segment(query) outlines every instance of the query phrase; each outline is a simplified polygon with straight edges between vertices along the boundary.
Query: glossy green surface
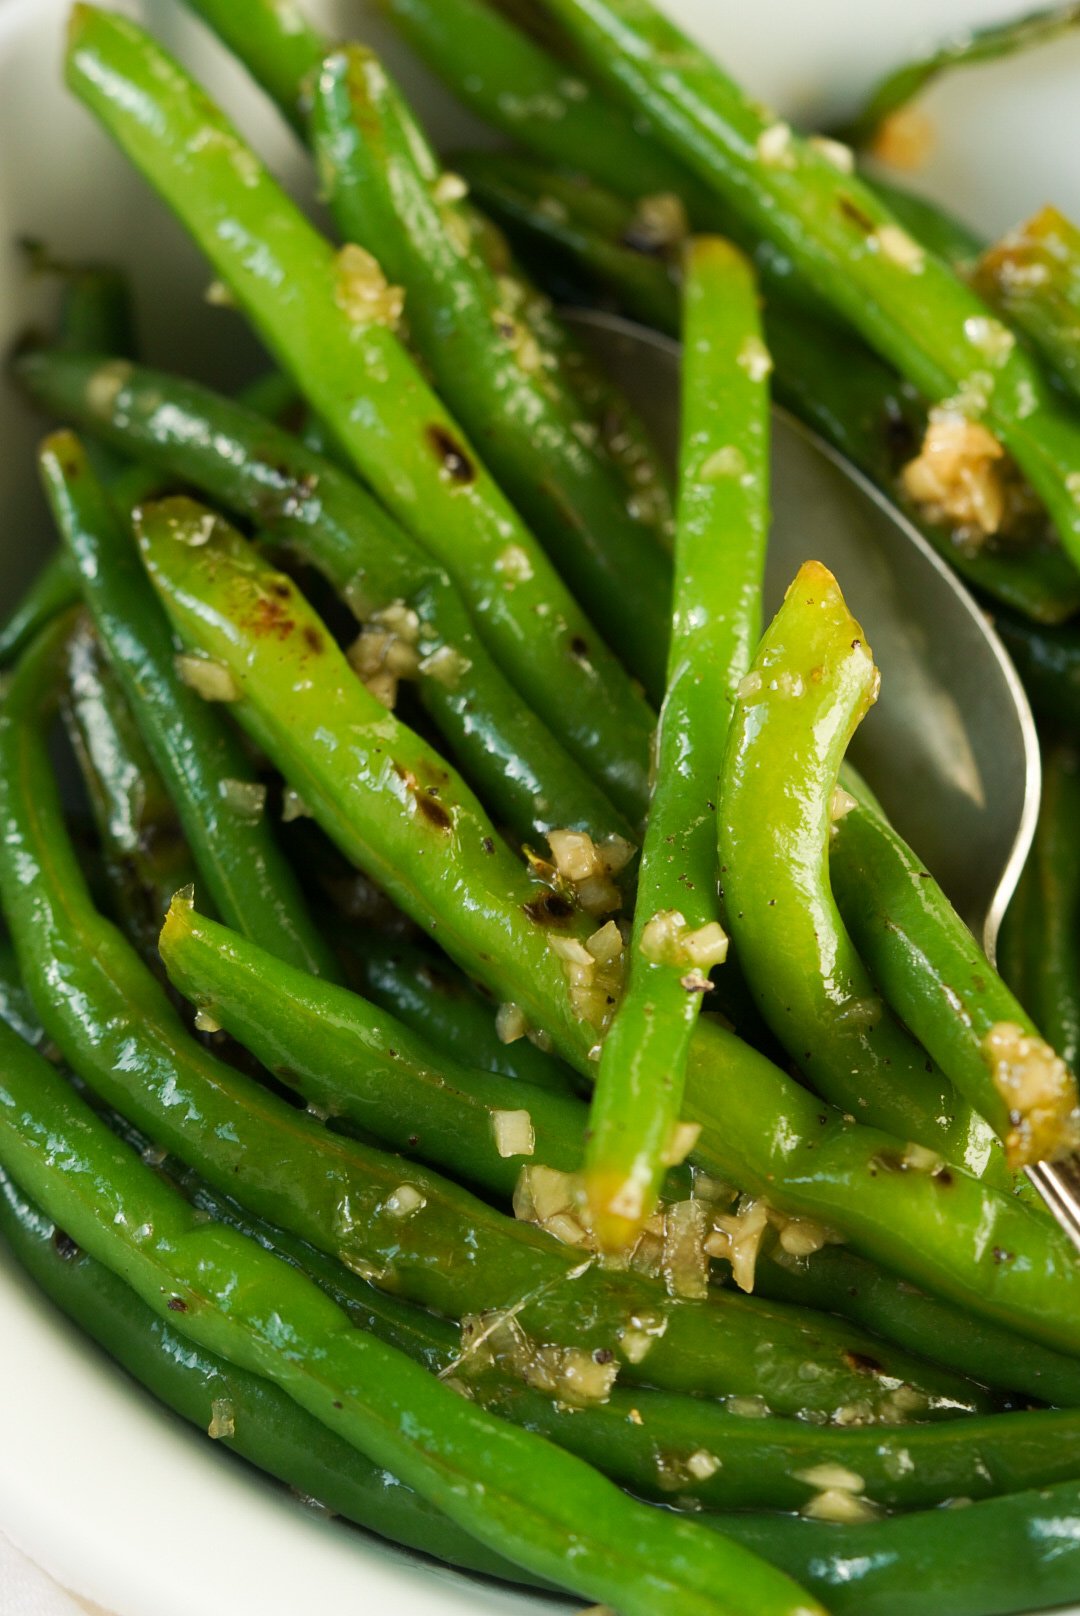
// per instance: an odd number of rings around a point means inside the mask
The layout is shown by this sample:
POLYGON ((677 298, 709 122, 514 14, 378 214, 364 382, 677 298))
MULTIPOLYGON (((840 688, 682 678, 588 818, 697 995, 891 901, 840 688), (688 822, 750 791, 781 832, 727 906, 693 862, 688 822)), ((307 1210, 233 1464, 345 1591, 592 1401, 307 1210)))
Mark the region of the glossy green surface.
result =
POLYGON ((687 253, 679 495, 676 535, 674 606, 667 683, 658 736, 656 773, 639 873, 627 987, 604 1043, 590 1117, 585 1184, 601 1241, 617 1249, 630 1245, 652 1210, 682 1106, 689 1046, 710 972, 645 952, 647 929, 660 914, 680 914, 691 932, 719 920, 716 811, 729 712, 760 635, 769 495, 769 360, 761 335, 756 279, 743 256, 719 238, 697 238, 687 253))
POLYGON ((918 247, 866 183, 834 166, 825 153, 790 132, 766 139, 764 158, 758 145, 778 124, 773 114, 748 96, 648 0, 543 0, 599 79, 615 88, 627 105, 655 121, 658 137, 712 187, 748 229, 774 243, 791 261, 802 280, 934 403, 964 395, 1010 451, 1047 508, 1070 555, 1080 557, 1080 478, 1080 427, 1054 397, 1024 349, 986 338, 987 306, 939 259, 918 247), (776 161, 767 156, 778 137, 783 146, 776 161))
POLYGON ((862 1525, 821 1527, 816 1523, 799 1519, 731 1517, 724 1524, 733 1536, 805 1580, 837 1616, 910 1616, 914 1603, 941 1616, 1007 1616, 1074 1602, 1080 1593, 1080 1485, 1069 1483, 972 1505, 862 1525))
POLYGON ((177 814, 136 723, 133 712, 88 618, 77 625, 66 649, 67 680, 62 703, 63 716, 89 798, 118 922, 143 956, 160 970, 157 954, 157 936, 173 894, 195 882, 196 874, 177 814))
MULTIPOLYGON (((151 572, 187 645, 227 664, 243 690, 234 711, 312 807, 323 828, 471 973, 502 999, 515 1000, 550 1033, 569 1062, 589 1074, 588 1031, 573 1017, 544 939, 547 927, 584 936, 586 928, 564 902, 552 910, 550 890, 532 884, 495 836, 479 806, 442 762, 432 780, 451 825, 415 806, 432 758, 419 740, 369 699, 296 591, 220 523, 210 544, 194 549, 176 540, 175 528, 203 520, 199 509, 182 500, 156 507, 152 533, 144 520, 143 543, 151 572), (267 611, 272 621, 288 600, 288 633, 256 631, 267 611)), ((1066 1351, 1080 1344, 1080 1278, 1067 1239, 1017 1203, 957 1170, 948 1181, 906 1167, 903 1142, 833 1112, 720 1025, 701 1022, 691 1046, 685 1114, 704 1126, 695 1159, 725 1180, 841 1231, 856 1248, 903 1276, 1066 1351), (995 1261, 993 1247, 1027 1257, 1023 1263, 995 1261)))
POLYGON ((860 625, 853 619, 830 572, 812 561, 801 569, 763 640, 736 702, 722 775, 720 829, 721 877, 728 922, 745 971, 767 1022, 818 1091, 847 1112, 924 1146, 1002 1186, 1011 1182, 990 1129, 958 1096, 884 1002, 840 918, 829 882, 829 848, 840 767, 854 730, 876 698, 879 677, 860 625))
POLYGON ((1028 925, 1025 938, 1028 955, 1028 1002, 1042 1032, 1074 1072, 1080 1067, 1080 833, 1080 761, 1071 741, 1061 739, 1043 744, 1043 787, 1038 825, 1030 860, 1030 877, 1033 882, 1035 925, 1028 925))
POLYGON ((829 1245, 806 1260, 777 1259, 779 1252, 758 1262, 755 1289, 762 1295, 835 1313, 915 1353, 924 1354, 980 1382, 1029 1397, 1034 1400, 1067 1407, 1080 1407, 1080 1360, 1074 1355, 1049 1350, 903 1282, 842 1246, 829 1245))
POLYGON ((0 666, 6 667, 13 663, 47 623, 80 600, 78 574, 66 551, 60 551, 46 562, 25 594, 0 628, 0 666))
POLYGON ((47 1063, 4 1028, 0 1033, 0 1161, 74 1241, 127 1282, 145 1303, 186 1337, 253 1373, 263 1375, 372 1461, 391 1470, 491 1550, 506 1553, 528 1571, 595 1599, 612 1600, 629 1616, 714 1616, 735 1609, 754 1615, 807 1610, 806 1596, 768 1567, 694 1524, 652 1513, 575 1459, 488 1415, 399 1353, 361 1331, 308 1280, 231 1229, 209 1222, 110 1134, 47 1063))
POLYGON ((975 270, 974 282, 981 294, 1019 329, 1074 401, 1080 394, 1080 228, 1056 207, 1048 205, 985 251, 975 270))
POLYGON ((1080 26, 1080 5, 1058 4, 987 26, 961 29, 929 51, 887 74, 872 90, 854 119, 844 132, 844 137, 857 145, 870 144, 883 122, 927 90, 940 76, 956 69, 1001 59, 1027 49, 1051 43, 1080 26))
POLYGON ((389 1145, 510 1202, 524 1161, 532 1156, 543 1164, 569 1173, 581 1166, 586 1115, 582 1102, 505 1076, 456 1063, 395 1018, 352 993, 280 964, 263 950, 193 911, 189 902, 176 899, 161 934, 161 955, 172 984, 234 1037, 321 1114, 347 1118, 389 1145), (534 1134, 533 1149, 504 1154, 499 1147, 500 1114, 524 1114, 523 1125, 534 1134))
POLYGON ((343 240, 359 243, 375 255, 388 278, 405 289, 411 342, 429 367, 436 387, 589 616, 654 699, 662 693, 670 620, 670 568, 647 525, 637 518, 615 467, 607 460, 579 401, 561 373, 557 351, 544 350, 508 305, 506 287, 474 248, 467 210, 453 196, 442 201, 439 186, 453 185, 378 57, 358 46, 329 55, 319 72, 311 129, 324 190, 343 240))
POLYGON ((588 829, 598 839, 614 833, 629 834, 627 824, 583 768, 576 764, 521 698, 488 653, 448 575, 353 478, 261 416, 194 383, 148 369, 44 352, 26 357, 18 367, 20 381, 37 401, 103 436, 110 445, 202 490, 211 500, 258 525, 262 534, 317 569, 361 618, 406 600, 419 616, 417 653, 423 662, 416 681, 421 699, 467 776, 483 791, 494 812, 522 837, 539 836, 552 825, 588 829))
MULTIPOLYGON (((857 804, 837 823, 830 856, 831 883, 840 911, 859 952, 884 997, 958 1090, 1004 1140, 1014 1167, 1049 1157, 1068 1145, 1071 1114, 1077 1103, 1075 1083, 1036 1121, 1011 1115, 1009 1102, 994 1081, 992 1061, 984 1042, 995 1026, 1008 1023, 1030 1038, 1040 1036, 1033 1022, 987 960, 973 936, 919 860, 885 821, 870 809, 857 804)), ((1080 920, 1080 852, 1073 852, 1080 815, 1080 789, 1074 767, 1059 756, 1044 778, 1042 843, 1036 857, 1047 881, 1060 896, 1052 935, 1044 935, 1042 969, 1046 974, 1044 1005, 1061 1005, 1061 1015, 1042 1029, 1070 1065, 1080 1051, 1080 948, 1075 940, 1080 920)))
POLYGON ((275 955, 332 978, 337 974, 336 961, 310 916, 297 879, 278 846, 263 812, 238 808, 228 786, 258 786, 257 774, 239 741, 220 716, 179 675, 166 619, 147 581, 132 542, 113 513, 78 440, 67 431, 48 438, 40 454, 41 477, 64 544, 78 568, 83 595, 121 687, 128 699, 145 743, 174 800, 187 843, 218 912, 247 935, 257 938, 275 955))
MULTIPOLYGON (((790 267, 782 274, 765 260, 767 301, 764 313, 767 341, 776 366, 772 380, 776 399, 822 435, 896 503, 941 556, 962 577, 991 598, 1041 622, 1058 623, 1080 608, 1080 575, 1055 540, 1029 541, 1020 549, 969 548, 946 525, 933 523, 903 495, 898 472, 915 454, 925 432, 927 412, 916 391, 858 337, 791 297, 790 267)), ((671 336, 679 333, 681 300, 672 262, 625 244, 633 237, 635 210, 631 205, 578 175, 563 176, 525 156, 481 153, 457 160, 477 196, 514 235, 525 251, 539 252, 539 271, 559 283, 568 274, 583 295, 615 300, 621 312, 671 336)), ((900 218, 926 228, 925 208, 904 194, 900 218)), ((938 238, 951 226, 953 249, 959 247, 958 226, 937 221, 938 238)))
POLYGON ((289 371, 384 503, 447 569, 460 589, 493 656, 552 731, 606 788, 618 807, 636 817, 644 802, 651 717, 646 704, 571 597, 457 425, 428 386, 392 329, 366 314, 372 282, 307 222, 227 122, 177 64, 138 28, 117 15, 82 6, 74 16, 67 59, 68 82, 181 217, 276 359, 289 371))
POLYGON ((467 1570, 522 1581, 523 1572, 481 1546, 389 1472, 370 1462, 268 1380, 239 1368, 213 1352, 198 1347, 147 1306, 125 1282, 81 1249, 24 1195, 8 1174, 0 1174, 0 1234, 23 1268, 50 1300, 143 1388, 186 1421, 204 1431, 221 1415, 231 1416, 235 1428, 216 1437, 221 1444, 302 1496, 393 1541, 467 1570))

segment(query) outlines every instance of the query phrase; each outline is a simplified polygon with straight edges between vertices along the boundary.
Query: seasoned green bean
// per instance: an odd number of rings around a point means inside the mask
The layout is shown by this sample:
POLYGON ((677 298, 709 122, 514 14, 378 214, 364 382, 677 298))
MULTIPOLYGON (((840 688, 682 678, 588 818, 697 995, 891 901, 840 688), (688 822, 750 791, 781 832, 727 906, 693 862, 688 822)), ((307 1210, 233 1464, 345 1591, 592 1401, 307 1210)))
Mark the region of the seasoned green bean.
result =
POLYGON ((384 503, 440 561, 458 584, 493 655, 554 734, 605 786, 619 808, 636 818, 644 803, 651 715, 646 704, 584 616, 456 423, 435 396, 393 331, 402 301, 361 249, 346 247, 339 253, 308 223, 224 118, 176 63, 130 21, 82 4, 74 11, 67 58, 68 82, 176 210, 277 359, 289 371, 384 503), (628 737, 637 736, 633 764, 624 764, 628 737))
POLYGON ((720 238, 697 238, 688 250, 682 400, 682 441, 675 565, 675 597, 667 687, 658 736, 656 777, 641 860, 627 988, 604 1043, 590 1116, 584 1183, 600 1244, 616 1252, 632 1246, 655 1203, 665 1166, 675 1155, 689 1046, 711 970, 726 959, 727 941, 719 920, 716 812, 727 718, 760 634, 769 488, 769 357, 761 337, 757 285, 749 263, 720 238))
POLYGON ((880 992, 968 1102, 989 1121, 1004 1143, 1012 1169, 1070 1153, 1077 1141, 1077 1090, 1071 1071, 1080 1047, 1080 854, 1072 852, 1080 819, 1080 786, 1075 777, 1075 762, 1059 752, 1050 765, 1039 861, 1041 880, 1058 901, 1046 905, 1042 1006, 1061 1006, 1053 1021, 1041 1020, 1054 1045, 1049 1046, 914 853, 876 812, 852 800, 835 823, 830 860, 831 881, 840 912, 880 992))
POLYGON ((257 524, 263 534, 318 570, 370 629, 365 658, 387 692, 396 684, 395 667, 417 680, 421 698, 466 773, 480 785, 493 811, 521 837, 537 837, 553 826, 587 829, 598 839, 628 832, 628 824, 520 698, 488 654, 447 574, 351 477, 245 407, 192 383, 138 366, 39 352, 17 365, 18 378, 36 400, 106 439, 112 446, 204 491, 212 500, 257 524))
POLYGON ((119 525, 76 437, 60 432, 47 439, 39 457, 43 481, 62 538, 79 571, 83 593, 115 673, 129 699, 144 740, 175 801, 185 837, 219 913, 246 934, 261 939, 271 951, 307 970, 336 977, 336 961, 309 916, 297 879, 274 840, 263 811, 265 792, 240 744, 218 714, 185 681, 175 661, 166 621, 141 569, 135 549, 119 525))
POLYGON ((813 561, 800 569, 739 691, 722 774, 720 828, 721 877, 729 927, 764 1016, 809 1080, 834 1103, 1004 1186, 1011 1181, 988 1124, 967 1106, 886 1006, 839 918, 829 884, 828 853, 833 819, 845 804, 837 799, 839 768, 854 730, 877 696, 879 677, 861 628, 849 612, 832 574, 813 561))

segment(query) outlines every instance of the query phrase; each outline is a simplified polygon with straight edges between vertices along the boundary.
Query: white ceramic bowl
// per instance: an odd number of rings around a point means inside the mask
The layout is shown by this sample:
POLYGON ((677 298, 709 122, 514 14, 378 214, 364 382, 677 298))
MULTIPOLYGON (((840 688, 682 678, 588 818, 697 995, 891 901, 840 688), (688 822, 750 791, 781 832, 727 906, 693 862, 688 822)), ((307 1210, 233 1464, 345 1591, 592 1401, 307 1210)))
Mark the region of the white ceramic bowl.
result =
MULTIPOLYGON (((316 1606, 324 1616, 393 1611, 399 1616, 540 1612, 553 1606, 446 1572, 312 1514, 147 1400, 55 1315, 0 1255, 0 1528, 66 1586, 118 1616, 291 1616, 316 1606)), ((148 358, 225 379, 254 363, 254 350, 238 345, 236 320, 202 301, 208 272, 161 207, 60 86, 59 65, 66 0, 0 0, 0 340, 5 345, 45 310, 44 289, 29 282, 15 240, 38 236, 58 253, 119 259, 135 272, 148 358)), ((891 7, 861 0, 756 0, 666 0, 677 14, 761 94, 795 119, 824 121, 844 114, 879 72, 945 32, 1015 14, 1020 0, 913 0, 891 7)), ((1072 160, 1080 128, 1080 39, 954 77, 926 103, 940 130, 939 153, 919 181, 989 231, 999 230, 1049 199, 1080 214, 1080 168, 1072 160)), ((280 175, 302 196, 309 194, 310 173, 286 128, 237 70, 173 0, 132 5, 221 97, 280 175)), ((37 424, 13 396, 0 391, 0 535, 4 548, 0 609, 10 605, 51 543, 32 468, 37 424)), ((361 35, 389 50, 436 136, 459 140, 480 135, 377 23, 364 0, 311 0, 311 10, 338 36, 361 35)))

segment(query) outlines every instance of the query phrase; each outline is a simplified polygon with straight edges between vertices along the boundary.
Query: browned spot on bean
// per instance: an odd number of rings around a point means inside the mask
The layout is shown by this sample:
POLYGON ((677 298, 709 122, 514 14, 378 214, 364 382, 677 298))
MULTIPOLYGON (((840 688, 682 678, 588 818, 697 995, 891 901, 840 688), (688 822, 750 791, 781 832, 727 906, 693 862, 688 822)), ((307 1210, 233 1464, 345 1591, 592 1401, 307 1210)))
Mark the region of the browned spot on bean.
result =
POLYGON ((427 794, 414 794, 414 800, 418 811, 428 822, 441 831, 448 832, 452 827, 452 818, 449 812, 438 800, 427 794))
POLYGON ((302 631, 302 636, 306 645, 313 654, 319 655, 324 650, 324 642, 323 635, 317 627, 311 624, 306 624, 302 631))
POLYGON ((844 1359, 850 1369, 857 1373, 872 1375, 879 1375, 883 1373, 883 1365, 879 1360, 868 1354, 848 1349, 844 1353, 844 1359))
POLYGON ((78 1254, 79 1248, 76 1242, 64 1231, 58 1228, 53 1231, 52 1240, 53 1248, 62 1260, 69 1261, 78 1254))
POLYGON ((267 586, 270 593, 277 598, 282 600, 289 599, 291 595, 291 589, 289 584, 283 579, 274 579, 267 586))
POLYGON ((432 423, 426 429, 427 438, 437 457, 442 468, 453 481, 463 486, 474 482, 476 478, 476 469, 465 447, 440 423, 432 423))
POLYGON ((536 897, 526 902, 523 906, 526 915, 539 925, 555 925, 562 924, 573 916, 574 910, 572 903, 560 894, 553 892, 542 892, 536 897))
POLYGON ((933 1174, 934 1181, 944 1188, 951 1186, 954 1181, 953 1172, 945 1166, 933 1174))
POLYGON ((186 1313, 188 1305, 184 1299, 178 1296, 170 1297, 167 1303, 168 1310, 180 1313, 186 1313))
POLYGON ((865 234, 870 235, 875 231, 875 222, 848 196, 844 193, 839 200, 839 209, 842 215, 865 234))
POLYGON ((482 840, 482 847, 485 854, 489 855, 493 855, 495 851, 495 845, 493 839, 486 835, 482 840))
POLYGON ((575 635, 570 642, 570 650, 576 659, 583 661, 588 659, 589 652, 589 648, 585 639, 579 635, 575 635))
POLYGON ((296 626, 294 618, 285 610, 281 602, 283 598, 288 598, 287 587, 283 593, 272 596, 260 595, 255 603, 249 618, 249 625, 253 634, 257 637, 267 638, 276 637, 283 641, 288 638, 296 626))

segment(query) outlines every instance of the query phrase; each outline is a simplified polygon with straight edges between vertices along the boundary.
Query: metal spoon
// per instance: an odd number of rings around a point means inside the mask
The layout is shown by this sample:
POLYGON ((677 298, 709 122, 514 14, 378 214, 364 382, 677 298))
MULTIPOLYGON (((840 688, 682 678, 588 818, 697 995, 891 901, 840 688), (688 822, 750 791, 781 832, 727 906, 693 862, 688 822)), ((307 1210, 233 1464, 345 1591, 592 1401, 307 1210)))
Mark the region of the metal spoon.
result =
MULTIPOLYGON (((766 584, 766 609, 774 611, 802 561, 820 559, 835 573, 856 616, 863 624, 883 676, 880 700, 858 731, 852 757, 901 834, 917 850, 993 961, 1000 924, 1032 844, 1041 788, 1041 765, 1036 731, 1024 691, 990 623, 965 589, 906 518, 846 460, 782 409, 774 410, 773 516, 766 584)), ((679 406, 679 349, 677 343, 616 317, 576 310, 567 317, 638 408, 674 460, 679 406)), ((1036 1165, 1028 1175, 1064 1229, 1080 1249, 1080 1160, 1036 1165)))

